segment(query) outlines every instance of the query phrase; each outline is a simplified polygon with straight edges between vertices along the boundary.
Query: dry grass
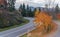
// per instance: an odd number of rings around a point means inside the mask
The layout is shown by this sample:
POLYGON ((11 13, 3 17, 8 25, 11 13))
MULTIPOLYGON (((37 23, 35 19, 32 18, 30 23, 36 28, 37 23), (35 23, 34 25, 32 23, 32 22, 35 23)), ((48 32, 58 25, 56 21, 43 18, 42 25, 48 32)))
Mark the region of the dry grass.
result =
POLYGON ((55 32, 57 27, 55 23, 51 23, 51 29, 48 31, 51 31, 47 33, 46 31, 45 33, 45 29, 43 32, 43 25, 42 25, 39 27, 38 27, 34 30, 28 33, 27 35, 31 34, 30 37, 47 37, 48 34, 53 34, 51 33, 55 32))

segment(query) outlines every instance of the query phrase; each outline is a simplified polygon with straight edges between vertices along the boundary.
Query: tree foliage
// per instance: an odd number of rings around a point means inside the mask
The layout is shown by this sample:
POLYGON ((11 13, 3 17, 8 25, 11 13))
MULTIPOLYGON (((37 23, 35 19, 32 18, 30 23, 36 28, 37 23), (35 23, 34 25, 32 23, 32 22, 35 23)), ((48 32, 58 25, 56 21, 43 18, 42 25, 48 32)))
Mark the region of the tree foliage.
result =
POLYGON ((33 17, 33 15, 34 11, 33 13, 31 7, 28 6, 30 5, 25 5, 24 3, 20 5, 19 10, 21 10, 21 12, 22 16, 29 17, 33 17))
POLYGON ((41 12, 37 9, 35 13, 35 18, 34 22, 36 25, 36 27, 39 27, 44 26, 44 30, 46 30, 46 33, 48 31, 51 26, 50 26, 52 21, 52 17, 47 14, 48 13, 42 12, 41 12))
POLYGON ((39 11, 38 9, 35 13, 36 22, 37 20, 38 22, 36 23, 41 22, 42 22, 47 25, 48 24, 50 24, 52 20, 52 17, 47 14, 48 13, 43 12, 39 12, 39 11))
POLYGON ((58 12, 59 14, 59 8, 58 3, 55 8, 56 15, 58 12))
POLYGON ((9 10, 10 11, 14 11, 15 9, 15 4, 16 0, 8 0, 8 4, 9 8, 8 6, 9 10))
POLYGON ((0 9, 0 28, 3 28, 8 27, 14 25, 18 25, 22 23, 23 21, 22 22, 22 17, 20 17, 20 13, 17 11, 12 12, 5 10, 1 11, 0 9))

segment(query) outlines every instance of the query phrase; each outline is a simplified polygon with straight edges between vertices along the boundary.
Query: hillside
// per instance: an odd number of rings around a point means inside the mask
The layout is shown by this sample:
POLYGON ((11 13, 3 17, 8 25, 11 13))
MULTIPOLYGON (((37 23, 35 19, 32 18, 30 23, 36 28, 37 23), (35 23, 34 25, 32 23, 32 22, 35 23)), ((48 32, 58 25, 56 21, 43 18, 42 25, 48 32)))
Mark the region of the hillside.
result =
POLYGON ((9 12, 8 10, 2 9, 0 11, 0 28, 3 27, 14 25, 16 25, 17 23, 17 25, 21 23, 22 22, 24 21, 21 20, 20 13, 17 11, 9 12))

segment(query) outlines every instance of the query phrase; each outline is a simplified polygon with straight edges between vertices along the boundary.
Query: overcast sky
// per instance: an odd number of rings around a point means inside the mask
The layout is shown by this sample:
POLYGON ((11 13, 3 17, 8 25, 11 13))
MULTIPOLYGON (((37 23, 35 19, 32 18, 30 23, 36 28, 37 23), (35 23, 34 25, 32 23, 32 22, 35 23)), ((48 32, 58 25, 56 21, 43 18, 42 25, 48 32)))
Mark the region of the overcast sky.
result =
MULTIPOLYGON (((26 5, 29 4, 29 6, 33 6, 33 7, 44 7, 45 4, 48 3, 48 0, 16 0, 16 3, 15 5, 17 9, 19 7, 20 4, 25 3, 26 5)), ((55 3, 54 0, 51 0, 51 3, 53 3, 54 2, 54 5, 59 4, 60 7, 60 0, 55 0, 55 3)), ((53 6, 53 4, 51 4, 53 6)), ((50 0, 49 1, 50 1, 50 0)))

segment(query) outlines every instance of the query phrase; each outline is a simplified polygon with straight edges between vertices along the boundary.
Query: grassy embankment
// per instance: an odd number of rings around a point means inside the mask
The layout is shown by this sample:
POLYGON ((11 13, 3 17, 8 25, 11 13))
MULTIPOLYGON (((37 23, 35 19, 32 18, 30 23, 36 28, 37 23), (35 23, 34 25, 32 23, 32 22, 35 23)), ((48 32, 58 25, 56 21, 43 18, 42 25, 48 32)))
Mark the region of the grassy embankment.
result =
POLYGON ((18 25, 14 25, 9 27, 1 28, 0 27, 0 32, 3 31, 14 28, 15 28, 26 24, 30 21, 26 19, 23 19, 24 22, 18 25))

